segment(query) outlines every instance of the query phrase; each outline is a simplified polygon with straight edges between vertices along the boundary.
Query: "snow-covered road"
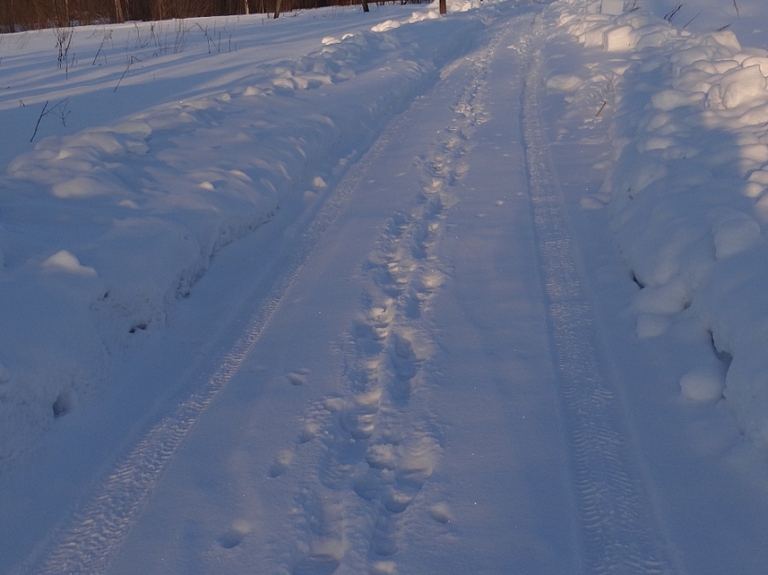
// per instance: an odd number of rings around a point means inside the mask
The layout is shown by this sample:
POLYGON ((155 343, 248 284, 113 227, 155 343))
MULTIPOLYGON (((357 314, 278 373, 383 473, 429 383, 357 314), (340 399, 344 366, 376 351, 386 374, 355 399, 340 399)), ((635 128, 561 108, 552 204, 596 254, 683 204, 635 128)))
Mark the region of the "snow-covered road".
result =
MULTIPOLYGON (((759 574, 768 563, 768 466, 757 418, 721 398, 731 361, 757 362, 696 290, 711 268, 720 294, 715 260, 762 248, 759 223, 730 212, 693 237, 716 243, 720 253, 689 273, 658 275, 675 258, 672 239, 655 253, 637 226, 647 221, 665 242, 664 228, 632 196, 655 181, 682 186, 674 177, 679 154, 652 157, 646 152, 679 148, 678 122, 704 130, 677 109, 692 98, 681 81, 667 89, 666 44, 677 40, 667 21, 625 12, 598 14, 588 1, 456 5, 447 20, 394 7, 372 27, 323 21, 321 42, 296 32, 248 69, 207 70, 204 89, 177 82, 190 101, 164 105, 154 99, 117 125, 49 140, 11 162, 4 183, 12 200, 0 225, 1 289, 18 301, 58 288, 72 305, 46 319, 55 328, 72 320, 85 331, 76 343, 49 345, 57 354, 90 358, 110 385, 46 383, 35 394, 0 395, 0 404, 34 406, 53 394, 53 423, 21 418, 0 453, 0 571, 19 574, 175 574, 266 573, 300 575, 469 573, 486 574, 759 574), (57 202, 81 202, 86 226, 76 237, 54 214, 61 204, 40 203, 46 214, 26 227, 32 193, 50 189, 57 202), (146 244, 121 226, 129 220, 161 247, 143 269, 136 262, 146 244), (653 105, 635 106, 631 74, 639 75, 653 105), (53 222, 59 227, 31 242, 33 235, 53 222), (98 251, 105 237, 116 250, 98 251), (651 46, 633 52, 624 42, 651 46)), ((758 53, 742 58, 730 36, 680 36, 681 46, 717 63, 696 69, 722 75, 758 53)), ((733 162, 759 161, 758 138, 730 134, 720 122, 707 136, 740 146, 733 162)), ((14 351, 28 348, 5 335, 0 357, 0 386, 17 386, 14 351)), ((102 88, 120 75, 114 68, 99 74, 102 88)), ((682 226, 700 225, 693 212, 682 226)))

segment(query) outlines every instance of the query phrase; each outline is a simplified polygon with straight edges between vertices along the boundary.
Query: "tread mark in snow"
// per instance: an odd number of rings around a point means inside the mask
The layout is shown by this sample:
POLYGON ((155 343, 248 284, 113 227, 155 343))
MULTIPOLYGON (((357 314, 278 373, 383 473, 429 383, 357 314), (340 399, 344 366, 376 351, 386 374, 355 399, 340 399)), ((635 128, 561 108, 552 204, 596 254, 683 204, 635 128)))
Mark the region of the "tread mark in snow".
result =
MULTIPOLYGON (((39 550, 13 571, 14 575, 33 573, 41 575, 84 574, 104 573, 117 554, 131 527, 136 521, 166 467, 176 454, 200 417, 239 369, 248 352, 257 341, 312 253, 320 238, 336 219, 351 197, 362 176, 389 143, 385 137, 377 140, 359 162, 350 169, 343 181, 330 195, 291 248, 287 261, 276 275, 269 293, 253 314, 248 325, 208 379, 201 379, 193 393, 178 405, 170 407, 157 423, 142 436, 101 482, 69 522, 49 535, 39 550)), ((280 475, 280 457, 272 471, 280 475)), ((392 130, 402 121, 396 118, 390 125, 392 130)), ((318 563, 326 566, 330 563, 322 558, 318 563)))
MULTIPOLYGON (((428 328, 430 301, 445 280, 437 250, 447 212, 456 200, 450 187, 463 178, 469 168, 461 160, 471 148, 474 127, 486 119, 480 96, 487 76, 487 64, 502 38, 499 32, 491 43, 467 59, 472 69, 453 110, 456 115, 419 159, 420 188, 410 206, 393 214, 380 233, 377 244, 362 268, 365 287, 360 313, 347 334, 342 378, 344 387, 342 395, 322 399, 309 407, 297 445, 317 439, 314 455, 320 462, 313 473, 299 484, 294 507, 303 511, 296 520, 289 568, 294 575, 316 575, 342 568, 351 572, 394 573, 410 508, 431 476, 442 449, 439 436, 433 431, 428 406, 429 382, 421 369, 431 356, 434 344, 428 328)), ((449 513, 437 503, 434 520, 446 523, 449 513)))
POLYGON ((542 53, 533 46, 528 46, 530 65, 524 88, 522 118, 533 215, 545 291, 548 297, 548 310, 554 357, 563 399, 565 423, 570 435, 570 446, 577 512, 582 528, 584 570, 590 574, 671 574, 676 572, 636 461, 628 432, 623 423, 622 406, 599 363, 593 313, 588 299, 583 293, 578 272, 571 257, 571 241, 564 219, 562 202, 539 115, 537 93, 542 65, 542 53))

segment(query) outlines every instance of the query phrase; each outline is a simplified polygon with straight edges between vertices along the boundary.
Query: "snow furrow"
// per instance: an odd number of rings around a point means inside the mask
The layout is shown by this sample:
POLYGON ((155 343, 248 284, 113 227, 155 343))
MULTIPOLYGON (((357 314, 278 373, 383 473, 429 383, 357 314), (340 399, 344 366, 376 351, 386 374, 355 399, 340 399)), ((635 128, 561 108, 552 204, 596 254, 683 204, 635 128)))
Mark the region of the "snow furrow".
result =
MULTIPOLYGON (((444 281, 445 271, 437 253, 447 213, 456 200, 451 188, 467 171, 462 159, 471 149, 473 128, 485 119, 482 104, 478 99, 485 80, 487 62, 502 37, 498 34, 489 45, 470 57, 471 70, 453 109, 454 117, 417 161, 419 185, 409 205, 393 213, 381 230, 375 246, 362 264, 363 292, 357 318, 347 332, 343 349, 342 394, 322 397, 306 409, 297 443, 286 459, 300 457, 301 444, 314 443, 304 450, 313 462, 295 489, 292 534, 281 568, 293 575, 331 573, 394 573, 411 513, 418 512, 412 508, 438 463, 443 447, 429 408, 432 388, 423 368, 432 356, 435 344, 430 328, 430 303, 444 281)), ((275 549, 285 549, 286 541, 274 541, 275 549)))
MULTIPOLYGON (((18 575, 33 573, 43 575, 104 573, 116 555, 167 466, 179 450, 201 416, 237 372, 249 351, 257 341, 312 253, 319 239, 335 220, 354 192, 356 186, 366 169, 387 145, 386 133, 348 173, 343 182, 332 192, 298 239, 281 249, 285 257, 275 259, 279 266, 267 297, 254 305, 256 310, 242 334, 223 357, 209 378, 200 378, 189 397, 171 409, 141 437, 94 491, 92 496, 65 526, 51 535, 39 551, 13 572, 18 575)), ((395 119, 389 130, 398 124, 395 119)))
POLYGON ((538 88, 541 82, 542 54, 533 45, 528 47, 531 61, 523 96, 522 118, 533 215, 548 307, 553 352, 562 395, 564 420, 568 431, 577 510, 582 529, 584 571, 591 574, 614 573, 675 573, 676 569, 671 560, 632 448, 632 440, 623 422, 623 408, 611 381, 601 366, 592 308, 579 278, 579 272, 572 256, 573 246, 565 220, 557 180, 551 165, 538 107, 538 88))

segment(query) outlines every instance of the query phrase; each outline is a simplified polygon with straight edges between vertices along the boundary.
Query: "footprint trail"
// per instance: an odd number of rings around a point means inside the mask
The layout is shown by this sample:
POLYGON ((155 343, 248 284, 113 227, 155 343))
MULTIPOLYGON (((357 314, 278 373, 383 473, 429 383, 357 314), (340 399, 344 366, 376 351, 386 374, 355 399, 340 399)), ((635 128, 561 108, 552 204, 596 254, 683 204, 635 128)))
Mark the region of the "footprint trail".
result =
POLYGON ((438 465, 443 451, 441 434, 429 406, 433 383, 423 371, 436 349, 430 321, 431 304, 449 272, 438 254, 447 213, 458 200, 453 188, 470 169, 463 159, 473 148, 473 130, 487 119, 483 108, 482 93, 489 61, 501 41, 498 34, 489 45, 471 56, 467 78, 452 107, 451 120, 415 161, 418 183, 409 205, 389 216, 359 273, 363 289, 356 318, 344 337, 340 395, 321 398, 305 411, 295 449, 314 443, 315 472, 301 481, 294 499, 293 547, 285 568, 294 575, 353 573, 395 574, 408 513, 423 513, 444 524, 450 521, 450 511, 440 502, 426 510, 413 507, 438 465))

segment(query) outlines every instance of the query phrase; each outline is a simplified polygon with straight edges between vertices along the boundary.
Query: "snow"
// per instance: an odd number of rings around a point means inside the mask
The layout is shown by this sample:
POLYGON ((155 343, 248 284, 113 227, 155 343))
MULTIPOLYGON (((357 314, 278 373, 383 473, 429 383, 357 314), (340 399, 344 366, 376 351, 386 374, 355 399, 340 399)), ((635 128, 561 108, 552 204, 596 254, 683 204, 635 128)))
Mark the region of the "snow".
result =
MULTIPOLYGON (((703 329, 711 332, 717 349, 732 356, 724 392, 728 405, 746 433, 756 441, 765 443, 766 404, 756 408, 762 360, 747 355, 760 352, 735 340, 764 341, 765 335, 756 324, 733 326, 728 293, 733 282, 756 282, 766 256, 759 202, 763 192, 759 174, 768 161, 764 110, 768 93, 768 83, 761 67, 764 49, 743 48, 732 31, 689 34, 670 28, 669 38, 654 54, 649 53, 633 74, 632 83, 623 88, 619 82, 616 96, 617 118, 612 137, 618 143, 615 166, 604 187, 612 194, 613 224, 624 258, 643 288, 637 296, 636 309, 646 312, 681 313, 689 307, 703 329), (730 263, 727 280, 720 270, 726 260, 738 256, 741 264, 730 263), (637 93, 636 85, 649 85, 649 97, 637 93), (717 292, 717 297, 702 298, 699 294, 717 292), (743 363, 751 366, 748 375, 744 373, 743 363), (645 107, 637 102, 644 97, 645 107)), ((647 30, 666 25, 634 22, 634 15, 623 15, 610 22, 604 18, 590 23, 574 18, 569 31, 587 45, 597 32, 603 34, 602 48, 616 52, 628 49, 611 38, 635 36, 634 48, 642 55, 641 39, 647 30)), ((684 397, 710 396, 710 392, 698 392, 700 376, 685 377, 680 381, 684 397)), ((753 291, 755 299, 749 306, 756 312, 762 307, 757 289, 753 291)), ((711 384, 711 394, 719 397, 719 384, 711 384)), ((637 331, 647 337, 646 319, 637 331)))
POLYGON ((50 29, 0 36, 0 115, 5 128, 0 157, 0 573, 213 573, 258 570, 273 573, 431 573, 762 572, 768 556, 763 540, 768 524, 768 299, 768 128, 768 19, 759 0, 703 0, 694 6, 663 0, 456 1, 442 18, 434 4, 307 10, 274 21, 260 15, 76 28, 65 62, 57 62, 50 29))
MULTIPOLYGON (((47 275, 30 273, 28 263, 39 257, 42 269, 66 268, 94 278, 88 287, 70 297, 81 299, 76 306, 94 319, 104 343, 80 355, 77 341, 63 340, 42 356, 66 356, 70 364, 89 363, 97 353, 101 364, 111 367, 106 356, 130 344, 131 335, 160 329, 169 322, 174 302, 189 295, 220 249, 269 221, 279 209, 293 216, 312 207, 313 194, 326 188, 380 127, 432 77, 435 68, 461 50, 464 43, 436 43, 431 61, 418 55, 424 50, 410 33, 401 39, 382 33, 393 28, 391 19, 386 26, 345 34, 331 46, 326 39, 297 59, 255 64, 247 72, 247 84, 234 85, 228 90, 154 106, 109 125, 89 127, 75 133, 41 139, 33 148, 11 159, 2 182, 5 220, 1 229, 4 259, 3 316, 19 305, 16 293, 45 289, 47 275), (323 88, 349 82, 353 84, 343 89, 351 98, 328 97, 323 88), (306 101, 295 91, 320 92, 306 101), (307 203, 297 202, 295 192, 306 192, 307 203), (259 141, 257 153, 249 146, 259 141)), ((14 379, 53 377, 55 381, 38 381, 52 401, 64 390, 83 395, 95 382, 86 380, 71 381, 53 373, 68 370, 59 365, 47 365, 42 357, 20 359, 38 336, 34 331, 19 333, 4 338, 3 354, 14 379)), ((120 25, 110 35, 112 50, 104 49, 98 30, 80 50, 99 51, 107 63, 119 59, 122 45, 145 33, 120 25)), ((48 316, 48 330, 62 332, 75 321, 64 309, 58 317, 48 316)), ((157 55, 157 61, 167 60, 165 75, 174 76, 176 55, 157 55)), ((91 71, 73 66, 67 81, 78 82, 91 71)), ((447 26, 460 26, 451 33, 467 34, 477 25, 471 20, 447 26)), ((7 436, 1 459, 6 464, 17 440, 7 436)), ((3 410, 22 411, 30 409, 12 397, 3 410)), ((15 426, 21 442, 33 431, 15 426)), ((30 426, 43 429, 47 423, 30 418, 30 426)), ((422 22, 424 14, 407 17, 406 22, 422 22)), ((262 20, 254 17, 250 25, 257 31, 262 20)), ((256 51, 239 49, 240 58, 256 51)), ((237 27, 234 19, 224 26, 237 27)), ((78 104, 70 98, 70 110, 78 104)))
POLYGON ((711 366, 703 365, 695 368, 688 372, 681 378, 680 383, 683 397, 693 401, 709 401, 716 400, 721 398, 725 387, 725 367, 721 364, 711 366))
POLYGON ((44 269, 54 271, 61 271, 78 275, 97 276, 95 268, 83 266, 74 255, 65 250, 61 250, 44 261, 40 266, 44 269))

